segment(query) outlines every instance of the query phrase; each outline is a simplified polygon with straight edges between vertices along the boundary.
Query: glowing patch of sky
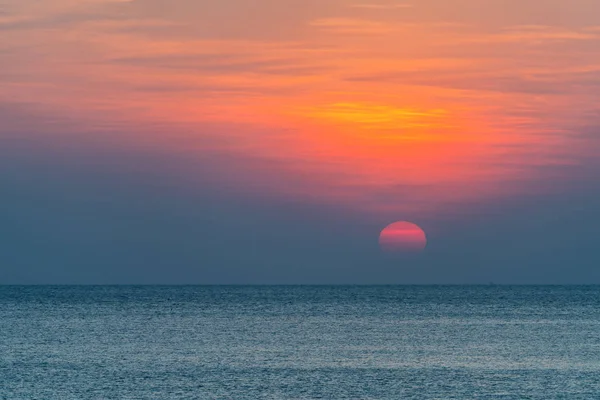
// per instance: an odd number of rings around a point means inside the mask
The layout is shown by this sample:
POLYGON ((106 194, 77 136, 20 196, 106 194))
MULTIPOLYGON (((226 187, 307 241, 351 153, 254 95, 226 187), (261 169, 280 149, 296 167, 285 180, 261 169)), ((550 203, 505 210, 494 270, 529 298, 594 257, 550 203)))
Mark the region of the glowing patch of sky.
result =
MULTIPOLYGON (((118 140, 134 145, 153 146, 176 155, 182 152, 213 159, 214 174, 241 188, 259 188, 270 195, 303 198, 347 206, 368 213, 415 215, 443 213, 448 207, 527 192, 530 182, 556 172, 555 165, 575 165, 581 156, 598 148, 594 138, 583 135, 583 127, 596 124, 600 112, 597 95, 600 79, 600 29, 594 17, 600 13, 600 2, 585 0, 544 2, 544 7, 518 1, 428 0, 410 3, 388 1, 364 2, 345 0, 230 0, 214 2, 148 0, 144 1, 84 0, 11 1, 0 7, 0 102, 40 110, 51 116, 68 131, 110 127, 131 132, 118 140), (273 169, 256 168, 256 160, 275 163, 273 169)), ((553 189, 550 184, 533 187, 536 191, 553 189)))

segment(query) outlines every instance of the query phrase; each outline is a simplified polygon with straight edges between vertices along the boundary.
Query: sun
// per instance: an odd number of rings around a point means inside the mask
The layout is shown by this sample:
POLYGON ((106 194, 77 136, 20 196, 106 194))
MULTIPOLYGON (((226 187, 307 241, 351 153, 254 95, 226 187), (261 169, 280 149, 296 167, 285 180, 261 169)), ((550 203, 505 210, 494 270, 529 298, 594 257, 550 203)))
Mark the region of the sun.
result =
POLYGON ((379 237, 379 243, 381 248, 384 252, 395 253, 414 253, 423 251, 427 243, 426 233, 416 224, 404 221, 398 221, 389 225, 382 230, 379 237))

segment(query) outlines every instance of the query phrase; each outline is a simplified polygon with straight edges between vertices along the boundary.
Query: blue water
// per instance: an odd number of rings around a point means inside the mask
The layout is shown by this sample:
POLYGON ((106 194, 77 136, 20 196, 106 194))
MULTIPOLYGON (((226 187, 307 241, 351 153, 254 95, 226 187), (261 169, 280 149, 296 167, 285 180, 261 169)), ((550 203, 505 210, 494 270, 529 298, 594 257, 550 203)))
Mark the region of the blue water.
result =
POLYGON ((0 399, 412 399, 600 399, 600 286, 407 286, 339 287, 280 286, 88 287, 0 286, 0 399))

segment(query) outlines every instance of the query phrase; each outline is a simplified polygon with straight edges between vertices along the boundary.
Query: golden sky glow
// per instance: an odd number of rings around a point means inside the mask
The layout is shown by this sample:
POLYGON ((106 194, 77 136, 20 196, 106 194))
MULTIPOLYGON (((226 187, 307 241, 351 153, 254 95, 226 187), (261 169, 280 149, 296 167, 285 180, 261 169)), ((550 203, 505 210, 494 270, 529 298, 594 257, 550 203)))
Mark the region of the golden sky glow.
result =
POLYGON ((176 154, 186 151, 199 158, 227 153, 236 165, 215 161, 214 174, 242 188, 338 204, 368 212, 408 217, 444 212, 447 207, 526 192, 529 182, 556 165, 573 165, 590 143, 579 131, 600 116, 596 92, 600 86, 600 27, 597 23, 600 7, 598 0, 546 1, 542 10, 533 2, 488 0, 483 7, 481 0, 363 1, 339 0, 225 0, 221 1, 101 0, 9 0, 0 10, 0 102, 35 109, 52 120, 38 129, 56 129, 57 124, 73 132, 116 129, 126 132, 119 140, 143 146, 154 146, 176 154), (266 170, 250 160, 268 161, 276 166, 266 170))

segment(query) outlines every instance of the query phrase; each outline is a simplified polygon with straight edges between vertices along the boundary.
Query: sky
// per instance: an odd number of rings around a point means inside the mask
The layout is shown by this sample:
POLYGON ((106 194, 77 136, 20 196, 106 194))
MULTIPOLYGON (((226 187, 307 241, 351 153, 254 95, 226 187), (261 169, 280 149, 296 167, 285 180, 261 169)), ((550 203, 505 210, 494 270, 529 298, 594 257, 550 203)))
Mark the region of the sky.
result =
POLYGON ((0 0, 0 284, 489 284, 600 284, 600 94, 600 3, 596 0, 284 0, 0 0), (394 221, 412 221, 426 232, 428 243, 422 253, 390 254, 380 251, 379 232, 394 221))

